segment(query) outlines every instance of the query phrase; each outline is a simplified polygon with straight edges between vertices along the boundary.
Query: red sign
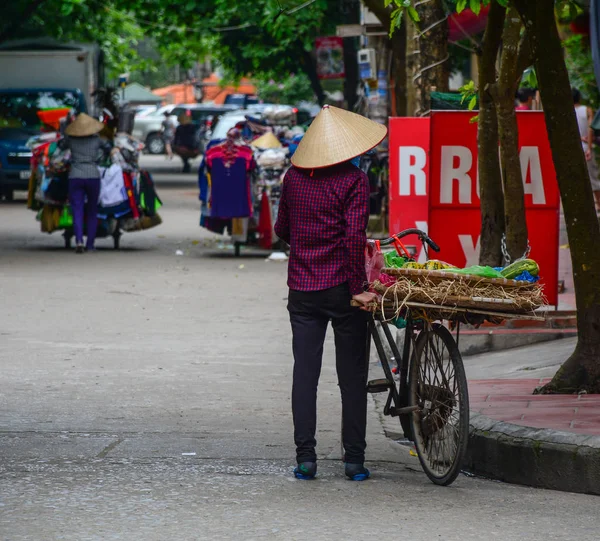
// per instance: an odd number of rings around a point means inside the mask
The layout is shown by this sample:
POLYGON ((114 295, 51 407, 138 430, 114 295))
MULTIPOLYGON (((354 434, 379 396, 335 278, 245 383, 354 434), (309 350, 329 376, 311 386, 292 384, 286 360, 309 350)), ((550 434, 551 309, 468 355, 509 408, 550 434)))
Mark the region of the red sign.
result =
MULTIPOLYGON (((433 112, 430 119, 392 119, 390 138, 390 232, 416 226, 416 219, 406 220, 403 215, 412 216, 412 208, 418 208, 419 216, 426 216, 429 234, 442 249, 435 257, 461 267, 478 264, 481 226, 477 160, 477 124, 470 122, 473 112, 433 112), (403 160, 399 156, 406 156, 409 151, 401 147, 411 148, 420 145, 423 154, 429 152, 429 158, 422 170, 429 180, 427 188, 428 214, 423 213, 423 203, 413 188, 408 195, 400 196, 400 179, 405 179, 412 170, 410 178, 419 178, 415 162, 403 160), (415 120, 430 122, 430 139, 423 142, 421 131, 416 128, 415 120)), ((517 116, 519 131, 519 150, 525 193, 529 239, 532 249, 530 256, 538 262, 549 303, 556 305, 558 298, 559 193, 543 113, 539 112, 519 112, 517 116)))
MULTIPOLYGON (((409 228, 416 228, 428 232, 429 200, 429 166, 430 118, 390 118, 389 123, 389 161, 390 173, 389 212, 390 220, 389 229, 390 233, 396 233, 409 228)), ((420 252, 418 260, 424 260, 425 254, 420 252)))
POLYGON ((316 39, 317 74, 320 79, 337 79, 345 77, 345 71, 343 47, 343 37, 321 37, 316 39))

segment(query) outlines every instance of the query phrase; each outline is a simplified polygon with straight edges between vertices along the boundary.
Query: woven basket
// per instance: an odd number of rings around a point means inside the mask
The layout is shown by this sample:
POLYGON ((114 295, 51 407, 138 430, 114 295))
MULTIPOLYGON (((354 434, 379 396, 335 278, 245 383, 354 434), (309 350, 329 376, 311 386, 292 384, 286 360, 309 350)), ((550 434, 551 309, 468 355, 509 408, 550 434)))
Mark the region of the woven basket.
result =
POLYGON ((427 278, 417 281, 402 275, 395 284, 385 285, 377 281, 371 284, 372 289, 382 296, 384 305, 391 306, 398 308, 407 302, 423 303, 432 306, 454 308, 458 307, 511 313, 515 312, 528 313, 544 305, 545 300, 539 286, 517 288, 487 281, 474 283, 462 281, 447 280, 438 283, 430 282, 427 278))
POLYGON ((536 285, 530 282, 524 281, 511 280, 503 278, 487 278, 474 275, 455 273, 447 271, 405 268, 383 268, 381 272, 391 276, 397 276, 408 277, 412 280, 418 283, 427 283, 427 281, 437 283, 448 280, 457 280, 470 285, 485 284, 500 285, 504 287, 532 287, 536 285))

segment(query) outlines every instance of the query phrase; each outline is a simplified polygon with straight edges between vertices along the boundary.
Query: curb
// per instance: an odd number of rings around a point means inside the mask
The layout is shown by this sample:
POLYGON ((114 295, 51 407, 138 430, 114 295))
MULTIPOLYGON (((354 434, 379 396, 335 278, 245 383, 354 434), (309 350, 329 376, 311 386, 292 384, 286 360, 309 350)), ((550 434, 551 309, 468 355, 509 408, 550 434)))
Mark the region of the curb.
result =
MULTIPOLYGON (((470 356, 490 352, 499 351, 567 338, 577 337, 577 330, 573 317, 570 313, 560 313, 559 317, 554 317, 540 325, 530 324, 535 322, 517 320, 503 326, 483 325, 477 329, 467 327, 461 328, 459 340, 459 348, 463 356, 470 356)), ((404 330, 398 329, 396 333, 396 342, 401 352, 404 336, 404 330)), ((387 343, 384 341, 384 348, 388 349, 387 343)))
POLYGON ((501 351, 559 339, 577 337, 577 329, 509 329, 500 328, 495 330, 461 331, 459 345, 462 356, 470 356, 488 352, 501 351))
POLYGON ((546 429, 538 429, 494 420, 478 413, 470 412, 470 436, 465 469, 473 473, 511 483, 564 491, 600 495, 600 436, 591 436, 546 429))

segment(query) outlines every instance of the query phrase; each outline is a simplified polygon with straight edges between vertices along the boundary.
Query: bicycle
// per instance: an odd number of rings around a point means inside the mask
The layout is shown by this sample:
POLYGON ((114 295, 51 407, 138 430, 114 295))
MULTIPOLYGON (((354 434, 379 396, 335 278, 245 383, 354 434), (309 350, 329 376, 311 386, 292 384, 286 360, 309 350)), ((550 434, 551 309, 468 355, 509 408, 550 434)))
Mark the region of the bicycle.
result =
MULTIPOLYGON (((386 378, 367 381, 367 391, 371 393, 388 392, 383 414, 399 417, 405 436, 414 443, 420 463, 429 479, 436 484, 445 486, 451 484, 459 474, 466 452, 469 433, 469 407, 467 381, 461 355, 457 343, 448 328, 438 322, 433 323, 424 317, 424 312, 415 313, 411 308, 404 308, 402 315, 406 323, 403 350, 401 354, 383 314, 374 313, 369 322, 367 349, 367 375, 369 366, 372 340, 375 347, 386 378), (392 353, 391 359, 386 353, 380 328, 392 353), (398 382, 394 376, 393 364, 397 370, 398 382)), ((379 243, 384 247, 398 242, 394 240, 413 234, 418 236, 428 257, 427 246, 436 252, 440 249, 424 232, 417 229, 408 229, 379 243)))

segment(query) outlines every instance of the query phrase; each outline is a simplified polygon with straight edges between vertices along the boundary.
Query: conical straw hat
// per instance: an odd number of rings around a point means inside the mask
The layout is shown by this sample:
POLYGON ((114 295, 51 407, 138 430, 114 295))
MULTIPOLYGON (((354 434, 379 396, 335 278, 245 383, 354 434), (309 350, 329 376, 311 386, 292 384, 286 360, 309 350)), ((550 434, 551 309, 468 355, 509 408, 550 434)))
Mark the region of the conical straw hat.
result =
POLYGON ((250 144, 255 147, 261 149, 281 148, 282 146, 281 142, 278 139, 272 132, 268 132, 263 135, 259 137, 250 144))
POLYGON ((291 160, 294 165, 301 168, 313 169, 331 166, 344 162, 361 155, 379 144, 385 137, 388 129, 383 125, 351 112, 333 106, 325 105, 313 122, 302 139, 291 160))
POLYGON ((80 113, 72 123, 66 128, 65 132, 68 136, 79 137, 84 137, 96 134, 103 130, 104 124, 84 113, 80 113))

